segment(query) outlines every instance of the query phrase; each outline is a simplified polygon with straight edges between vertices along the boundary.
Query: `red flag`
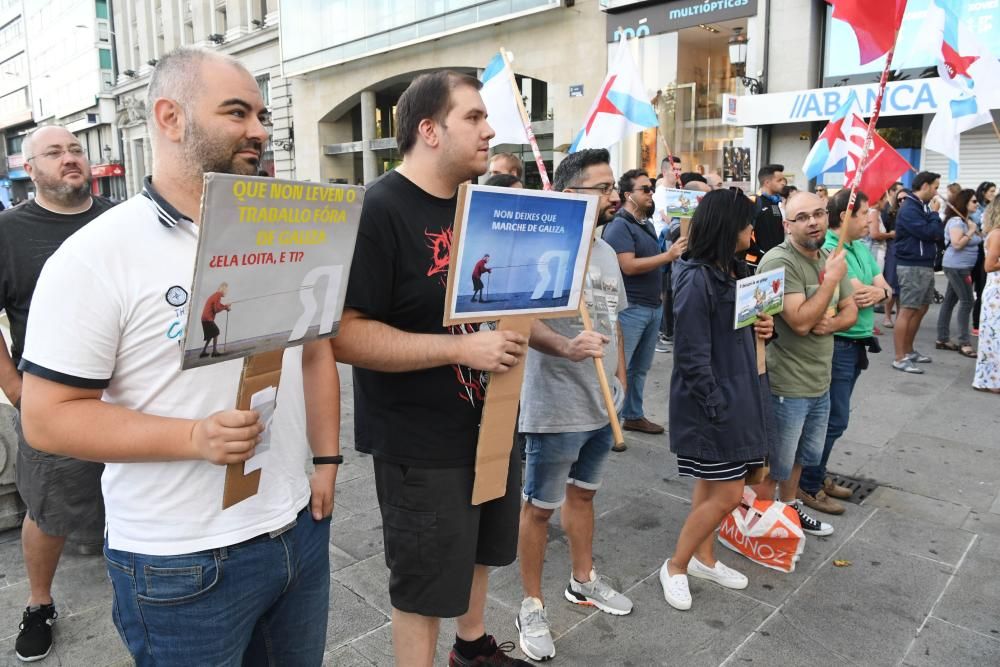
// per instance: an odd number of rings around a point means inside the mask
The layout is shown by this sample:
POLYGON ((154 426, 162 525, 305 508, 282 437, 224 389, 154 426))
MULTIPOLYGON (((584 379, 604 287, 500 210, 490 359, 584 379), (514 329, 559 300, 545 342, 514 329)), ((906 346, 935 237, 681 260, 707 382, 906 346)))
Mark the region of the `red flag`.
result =
POLYGON ((858 42, 861 58, 861 64, 866 64, 886 54, 894 45, 896 36, 901 24, 907 0, 826 0, 833 8, 832 16, 849 24, 855 33, 858 42))
MULTIPOLYGON (((858 189, 866 194, 873 205, 905 172, 913 168, 908 161, 904 158, 876 132, 872 132, 872 144, 869 150, 867 165, 864 170, 858 189)), ((845 180, 849 184, 853 181, 862 152, 867 124, 855 114, 849 134, 847 166, 845 173, 845 180)))

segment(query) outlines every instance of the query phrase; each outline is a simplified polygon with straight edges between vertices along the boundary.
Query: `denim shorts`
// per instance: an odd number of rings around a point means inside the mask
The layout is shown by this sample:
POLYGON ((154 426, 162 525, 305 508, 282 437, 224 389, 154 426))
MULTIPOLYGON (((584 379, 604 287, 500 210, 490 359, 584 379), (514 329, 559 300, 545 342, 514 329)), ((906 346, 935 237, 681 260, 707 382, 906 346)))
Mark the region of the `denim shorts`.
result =
POLYGON ((815 466, 821 464, 830 412, 830 396, 828 391, 821 396, 813 398, 798 398, 784 397, 772 394, 772 403, 777 435, 770 460, 770 477, 778 482, 790 479, 794 463, 804 467, 815 466))
POLYGON ((609 425, 595 430, 572 433, 526 433, 526 457, 525 476, 522 499, 540 508, 553 509, 560 507, 565 499, 565 488, 567 484, 594 491, 600 487, 603 468, 613 445, 611 429, 609 425))

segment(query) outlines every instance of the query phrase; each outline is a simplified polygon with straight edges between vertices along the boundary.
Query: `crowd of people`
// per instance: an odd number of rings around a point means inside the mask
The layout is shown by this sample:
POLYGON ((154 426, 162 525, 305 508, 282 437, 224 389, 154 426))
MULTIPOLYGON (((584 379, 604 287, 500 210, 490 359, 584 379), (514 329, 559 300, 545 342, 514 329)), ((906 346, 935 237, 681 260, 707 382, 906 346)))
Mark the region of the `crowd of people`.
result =
MULTIPOLYGON (((105 531, 104 554, 114 594, 114 623, 137 665, 248 664, 319 665, 324 651, 328 608, 330 519, 341 452, 339 362, 353 366, 355 449, 372 456, 389 576, 394 654, 399 665, 433 665, 441 618, 457 618, 457 632, 448 662, 454 667, 527 664, 487 631, 485 614, 490 568, 519 562, 524 597, 515 619, 520 649, 534 661, 556 656, 542 576, 551 517, 558 508, 572 560, 563 600, 616 616, 631 614, 633 602, 598 571, 593 558, 594 500, 614 444, 611 419, 592 360, 599 359, 625 429, 651 435, 665 433, 644 409, 644 386, 656 352, 673 351, 668 437, 678 476, 694 478, 690 512, 659 572, 666 604, 681 611, 693 606, 690 577, 741 590, 749 578, 714 557, 714 530, 739 504, 749 475, 758 498, 788 503, 808 535, 829 535, 835 528, 804 509, 839 515, 851 491, 835 484, 826 469, 832 448, 847 427, 854 384, 879 348, 874 309, 883 306, 883 327, 895 326, 896 369, 915 374, 929 361, 912 343, 934 291, 934 263, 940 243, 948 286, 939 322, 938 348, 976 355, 968 329, 971 316, 980 337, 974 387, 1000 393, 1000 219, 992 183, 938 199, 938 175, 923 172, 873 205, 865 194, 790 191, 780 164, 762 167, 756 197, 724 186, 716 174, 678 173, 672 158, 654 176, 633 168, 615 177, 607 149, 583 149, 564 158, 553 175, 554 190, 597 195, 598 224, 588 261, 592 286, 615 311, 586 329, 577 316, 533 322, 529 336, 484 324, 443 327, 447 271, 427 237, 450 237, 460 185, 488 173, 487 185, 524 187, 524 165, 512 154, 488 155, 491 130, 476 78, 444 70, 421 75, 408 86, 395 108, 400 165, 367 186, 339 335, 285 351, 270 452, 257 495, 223 511, 224 465, 250 459, 263 429, 256 411, 232 409, 243 364, 232 360, 181 372, 175 326, 184 313, 197 247, 203 176, 207 171, 255 175, 266 138, 264 103, 252 74, 230 57, 186 46, 159 59, 147 92, 154 167, 141 193, 115 207, 90 192, 91 171, 78 139, 61 127, 38 128, 24 141, 25 165, 37 189, 36 198, 0 215, 0 304, 11 320, 11 355, 0 345, 0 383, 20 415, 17 484, 28 508, 21 539, 31 589, 16 642, 17 658, 30 662, 49 654, 57 611, 51 588, 67 533, 84 527, 105 531), (517 427, 524 437, 524 469, 514 446, 504 495, 478 506, 471 503, 479 429, 488 377, 526 366, 517 427), (784 309, 748 328, 733 329, 736 280, 777 267, 785 270, 784 309), (706 193, 687 227, 662 214, 662 189, 679 185, 706 193), (956 342, 949 324, 958 304, 956 342)), ((207 321, 223 308, 224 283, 207 321)), ((206 325, 204 355, 217 334, 206 325)))

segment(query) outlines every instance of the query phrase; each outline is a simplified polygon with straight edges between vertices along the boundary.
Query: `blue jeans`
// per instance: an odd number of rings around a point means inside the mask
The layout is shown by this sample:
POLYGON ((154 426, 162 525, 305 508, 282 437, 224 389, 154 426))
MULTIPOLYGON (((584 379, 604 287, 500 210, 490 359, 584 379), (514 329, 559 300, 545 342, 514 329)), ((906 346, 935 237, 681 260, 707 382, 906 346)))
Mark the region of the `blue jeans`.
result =
POLYGON ((799 484, 800 488, 813 496, 821 489, 826 473, 827 464, 834 444, 847 429, 849 422, 851 397, 861 370, 858 363, 860 357, 858 345, 840 337, 835 337, 835 344, 832 362, 832 377, 829 391, 830 401, 829 418, 821 460, 818 465, 803 467, 799 484))
POLYGON ((566 486, 570 484, 584 489, 595 490, 601 486, 603 468, 613 445, 613 439, 610 425, 590 431, 567 433, 526 433, 526 461, 522 498, 535 506, 545 509, 555 509, 561 506, 565 500, 566 486))
POLYGON ((322 663, 325 645, 329 602, 329 547, 330 519, 315 521, 307 509, 300 512, 294 526, 274 538, 266 534, 232 546, 183 555, 155 556, 111 549, 105 540, 104 552, 113 589, 113 621, 138 666, 208 666, 267 665, 314 666, 322 663))
POLYGON ((653 360, 661 318, 661 307, 654 308, 634 304, 618 314, 622 330, 625 358, 627 366, 627 387, 621 416, 626 420, 644 418, 643 403, 643 393, 646 376, 653 360))
POLYGON ((828 392, 817 398, 804 398, 784 397, 772 394, 772 403, 777 434, 777 440, 772 452, 769 476, 776 481, 783 481, 790 478, 794 464, 798 464, 804 467, 817 465, 821 462, 825 436, 829 419, 830 407, 830 394, 828 392))

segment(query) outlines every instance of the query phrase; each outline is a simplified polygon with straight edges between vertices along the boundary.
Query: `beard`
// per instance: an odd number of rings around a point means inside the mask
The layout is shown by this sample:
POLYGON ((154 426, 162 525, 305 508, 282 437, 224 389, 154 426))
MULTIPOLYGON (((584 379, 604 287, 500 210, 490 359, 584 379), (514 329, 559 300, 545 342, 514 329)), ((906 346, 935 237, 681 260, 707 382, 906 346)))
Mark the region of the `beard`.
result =
MULTIPOLYGON (((92 177, 88 176, 80 185, 71 185, 62 180, 60 176, 38 171, 36 166, 35 186, 47 198, 61 205, 69 207, 80 205, 90 197, 92 177)), ((81 174, 85 173, 81 168, 81 174)))
POLYGON ((817 251, 821 249, 825 242, 825 238, 815 239, 810 238, 806 238, 798 243, 799 245, 808 250, 813 251, 817 251))
POLYGON ((242 140, 236 145, 222 137, 214 136, 205 131, 196 123, 192 121, 186 129, 184 139, 184 153, 189 165, 196 167, 200 174, 213 172, 249 176, 257 175, 259 167, 259 159, 253 160, 237 155, 240 151, 250 149, 262 154, 262 144, 255 140, 242 140))

